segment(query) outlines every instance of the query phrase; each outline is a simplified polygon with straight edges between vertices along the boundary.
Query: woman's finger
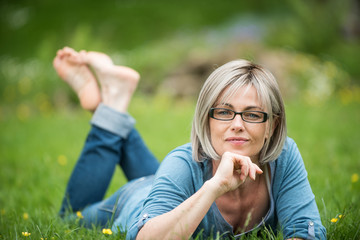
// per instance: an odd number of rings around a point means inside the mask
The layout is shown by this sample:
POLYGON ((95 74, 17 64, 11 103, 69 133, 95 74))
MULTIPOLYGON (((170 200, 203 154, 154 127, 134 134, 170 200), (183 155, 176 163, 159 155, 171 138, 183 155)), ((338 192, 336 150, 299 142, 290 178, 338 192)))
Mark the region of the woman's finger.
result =
POLYGON ((257 174, 261 174, 264 172, 262 170, 258 165, 254 164, 255 166, 256 172, 257 174))
POLYGON ((256 178, 256 169, 253 163, 250 164, 249 177, 253 180, 257 179, 256 178))
POLYGON ((243 156, 236 154, 231 154, 231 158, 233 159, 234 165, 234 170, 236 170, 236 172, 240 174, 240 177, 241 181, 244 181, 248 176, 253 180, 257 179, 256 178, 256 174, 262 174, 263 172, 260 168, 259 166, 252 162, 250 158, 245 156, 243 156))
POLYGON ((233 159, 236 163, 236 164, 240 170, 240 180, 243 181, 245 180, 249 173, 250 167, 249 163, 249 159, 248 158, 243 156, 233 154, 233 159))

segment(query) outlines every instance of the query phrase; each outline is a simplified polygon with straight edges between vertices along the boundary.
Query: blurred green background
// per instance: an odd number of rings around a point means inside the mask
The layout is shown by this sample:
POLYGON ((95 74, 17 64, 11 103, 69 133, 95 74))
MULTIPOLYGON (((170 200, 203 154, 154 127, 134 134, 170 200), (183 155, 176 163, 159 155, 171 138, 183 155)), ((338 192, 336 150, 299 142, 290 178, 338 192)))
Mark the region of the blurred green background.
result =
MULTIPOLYGON (((173 148, 189 141, 192 115, 198 92, 204 80, 215 67, 237 58, 245 58, 261 64, 270 69, 278 80, 285 100, 289 127, 289 136, 295 139, 303 156, 324 224, 328 230, 328 239, 355 238, 359 236, 360 154, 359 148, 360 138, 360 2, 355 0, 322 0, 308 1, 292 0, 278 1, 272 0, 244 1, 216 0, 201 1, 129 0, 89 1, 1 0, 0 5, 0 233, 0 239, 14 239, 20 237, 22 231, 31 231, 33 237, 52 237, 64 239, 77 239, 80 229, 57 222, 56 215, 67 180, 76 161, 89 128, 88 122, 91 115, 79 109, 77 98, 65 83, 60 80, 52 66, 52 60, 60 47, 69 46, 77 50, 83 49, 104 52, 110 55, 116 64, 123 64, 135 68, 143 75, 129 111, 137 118, 137 127, 153 152, 160 160, 173 148), (339 218, 340 213, 348 217, 339 218)), ((125 179, 118 168, 108 195, 124 183, 125 179)), ((85 237, 101 239, 101 233, 82 233, 85 237)))
POLYGON ((76 98, 64 84, 60 84, 50 64, 57 50, 65 46, 70 46, 77 50, 85 49, 105 52, 113 58, 116 64, 126 64, 138 70, 142 75, 141 92, 154 95, 163 89, 173 96, 196 96, 201 82, 215 66, 236 58, 246 58, 263 64, 276 74, 284 90, 284 95, 298 97, 301 90, 307 91, 306 97, 324 99, 335 92, 359 98, 360 69, 358 60, 360 55, 359 37, 360 33, 359 12, 359 2, 354 0, 302 1, 233 1, 227 0, 221 1, 166 1, 116 0, 99 2, 82 0, 76 1, 27 1, 23 0, 15 1, 3 0, 0 4, 0 78, 0 100, 6 113, 6 106, 23 102, 22 109, 25 115, 29 112, 50 110, 54 107, 68 106, 68 101, 76 103, 76 98), (193 89, 182 89, 184 86, 194 85, 193 89), (176 82, 186 82, 186 84, 176 84, 176 82))

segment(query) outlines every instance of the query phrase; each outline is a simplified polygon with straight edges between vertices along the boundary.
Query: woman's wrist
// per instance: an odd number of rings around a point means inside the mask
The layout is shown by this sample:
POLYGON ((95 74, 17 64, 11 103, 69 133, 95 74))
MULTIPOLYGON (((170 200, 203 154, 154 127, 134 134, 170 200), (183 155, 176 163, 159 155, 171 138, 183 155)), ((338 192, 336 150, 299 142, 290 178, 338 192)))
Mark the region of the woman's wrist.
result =
POLYGON ((204 183, 204 187, 205 186, 207 191, 213 194, 214 200, 215 200, 226 192, 218 181, 213 177, 204 183))

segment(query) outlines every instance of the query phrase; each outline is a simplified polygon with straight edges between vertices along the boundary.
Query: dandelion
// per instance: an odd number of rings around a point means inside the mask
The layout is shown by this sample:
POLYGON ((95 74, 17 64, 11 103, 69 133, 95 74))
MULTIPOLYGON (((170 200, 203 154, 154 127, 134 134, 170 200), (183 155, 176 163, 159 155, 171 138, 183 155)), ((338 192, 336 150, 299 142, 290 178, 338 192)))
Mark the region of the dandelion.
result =
POLYGON ((77 217, 82 219, 83 218, 84 218, 81 212, 82 211, 77 211, 76 213, 77 217))
POLYGON ((341 219, 343 216, 341 213, 338 217, 341 219))
POLYGON ((28 232, 22 232, 22 235, 26 237, 30 236, 32 234, 28 232))
POLYGON ((57 160, 59 164, 59 165, 64 166, 67 164, 67 157, 64 155, 59 155, 57 160))
POLYGON ((351 176, 351 182, 354 183, 358 182, 359 178, 359 175, 355 173, 351 176))
POLYGON ((27 213, 23 213, 23 218, 24 220, 28 220, 29 218, 29 214, 27 213))
POLYGON ((332 223, 336 223, 338 220, 338 218, 332 218, 331 221, 332 223))
POLYGON ((108 235, 112 235, 112 230, 110 229, 103 229, 102 232, 103 234, 108 235))

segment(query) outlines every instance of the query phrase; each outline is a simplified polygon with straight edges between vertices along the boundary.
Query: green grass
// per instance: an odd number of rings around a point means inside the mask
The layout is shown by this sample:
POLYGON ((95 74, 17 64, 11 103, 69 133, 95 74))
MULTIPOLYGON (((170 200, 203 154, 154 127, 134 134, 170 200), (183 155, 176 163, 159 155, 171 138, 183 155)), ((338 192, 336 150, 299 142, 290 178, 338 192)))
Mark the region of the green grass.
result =
MULTIPOLYGON (((0 120, 0 234, 0 239, 24 239, 22 232, 30 232, 28 239, 118 239, 124 236, 105 236, 99 228, 85 229, 75 223, 65 223, 56 217, 68 178, 79 154, 89 128, 90 114, 79 110, 64 109, 45 113, 32 113, 23 115, 19 112, 2 112, 0 120)), ((360 182, 351 182, 352 174, 360 174, 360 124, 360 109, 358 103, 352 103, 345 105, 335 99, 328 102, 316 105, 311 105, 300 102, 291 102, 286 106, 289 132, 289 136, 295 139, 302 154, 323 222, 328 231, 328 239, 360 239, 360 182), (330 222, 331 218, 336 218, 340 214, 344 215, 335 223, 330 222)), ((137 96, 133 101, 130 110, 137 120, 137 127, 152 151, 161 160, 172 148, 189 141, 189 136, 194 105, 193 101, 175 101, 160 96, 149 99, 137 96)), ((119 188, 125 181, 121 171, 117 170, 107 195, 119 188)), ((273 239, 271 234, 264 233, 264 238, 273 239)))

